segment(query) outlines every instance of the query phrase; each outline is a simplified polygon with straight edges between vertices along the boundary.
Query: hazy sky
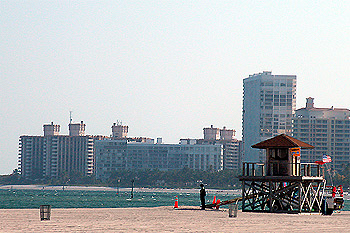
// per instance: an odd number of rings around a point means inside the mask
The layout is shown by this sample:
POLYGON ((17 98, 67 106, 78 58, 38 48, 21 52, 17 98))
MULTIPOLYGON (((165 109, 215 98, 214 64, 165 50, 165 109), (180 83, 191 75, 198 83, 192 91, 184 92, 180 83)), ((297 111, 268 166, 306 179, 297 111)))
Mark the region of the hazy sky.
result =
POLYGON ((17 165, 19 136, 24 134, 31 135, 42 135, 42 125, 52 121, 61 125, 61 134, 68 134, 69 110, 73 111, 73 120, 77 122, 83 120, 87 126, 87 134, 110 135, 112 123, 120 120, 129 125, 129 136, 163 137, 164 143, 177 143, 179 138, 202 138, 202 128, 212 125, 237 129, 237 137, 241 139, 242 80, 251 74, 269 70, 274 74, 288 74, 297 75, 297 109, 304 106, 306 97, 314 97, 316 107, 350 107, 350 1, 202 1, 99 1, 10 1, 0 2, 0 110, 0 174, 10 173, 17 165))

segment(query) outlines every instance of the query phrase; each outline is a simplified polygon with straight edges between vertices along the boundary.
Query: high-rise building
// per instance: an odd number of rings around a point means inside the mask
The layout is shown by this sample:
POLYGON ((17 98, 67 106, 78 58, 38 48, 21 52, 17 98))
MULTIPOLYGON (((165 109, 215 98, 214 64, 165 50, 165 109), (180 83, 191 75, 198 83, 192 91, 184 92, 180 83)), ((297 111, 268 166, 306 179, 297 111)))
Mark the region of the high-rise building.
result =
POLYGON ((19 165, 18 169, 22 177, 29 179, 40 179, 45 177, 50 178, 59 178, 64 174, 78 173, 84 176, 92 175, 94 171, 94 141, 106 138, 105 136, 97 136, 85 135, 85 125, 83 122, 76 124, 69 123, 69 135, 59 135, 60 125, 54 125, 52 121, 51 124, 43 125, 44 132, 44 136, 20 136, 19 157, 19 165))
POLYGON ((43 178, 43 168, 44 158, 43 154, 44 144, 44 136, 30 136, 22 135, 19 140, 19 151, 18 166, 18 170, 22 177, 26 179, 39 179, 43 178))
POLYGON ((95 136, 75 136, 61 135, 59 136, 48 136, 44 137, 44 145, 43 154, 44 158, 43 169, 43 176, 51 178, 58 178, 65 174, 69 175, 73 173, 82 175, 83 176, 88 176, 93 174, 94 158, 94 150, 93 146, 95 138, 95 136))
POLYGON ((350 110, 345 108, 334 108, 333 106, 329 108, 314 108, 314 99, 310 97, 306 99, 306 107, 296 110, 293 120, 293 137, 303 141, 314 146, 316 149, 302 151, 302 157, 301 155, 302 162, 314 162, 318 160, 322 160, 322 155, 330 155, 333 162, 326 166, 330 166, 334 169, 340 170, 350 163, 350 110))
POLYGON ((283 133, 284 134, 291 135, 292 131, 292 119, 296 106, 296 75, 272 75, 272 72, 268 72, 264 71, 263 73, 253 74, 243 80, 243 86, 244 90, 243 103, 243 159, 249 162, 259 162, 265 160, 263 152, 256 149, 252 149, 251 146, 259 142, 283 133))
POLYGON ((242 157, 242 141, 235 138, 235 130, 229 129, 223 126, 223 129, 215 128, 211 124, 211 127, 203 129, 204 139, 180 139, 180 144, 188 144, 197 145, 195 144, 204 145, 223 145, 223 169, 226 170, 228 169, 233 170, 237 170, 241 167, 242 157))

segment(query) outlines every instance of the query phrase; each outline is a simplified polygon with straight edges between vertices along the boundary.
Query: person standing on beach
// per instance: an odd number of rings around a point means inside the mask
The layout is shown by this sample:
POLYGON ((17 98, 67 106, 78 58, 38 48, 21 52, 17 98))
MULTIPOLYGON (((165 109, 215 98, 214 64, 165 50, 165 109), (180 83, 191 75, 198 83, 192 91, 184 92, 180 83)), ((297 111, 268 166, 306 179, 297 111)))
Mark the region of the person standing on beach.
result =
POLYGON ((205 200, 206 192, 203 184, 200 184, 201 190, 200 188, 200 192, 201 208, 203 210, 205 210, 205 200))

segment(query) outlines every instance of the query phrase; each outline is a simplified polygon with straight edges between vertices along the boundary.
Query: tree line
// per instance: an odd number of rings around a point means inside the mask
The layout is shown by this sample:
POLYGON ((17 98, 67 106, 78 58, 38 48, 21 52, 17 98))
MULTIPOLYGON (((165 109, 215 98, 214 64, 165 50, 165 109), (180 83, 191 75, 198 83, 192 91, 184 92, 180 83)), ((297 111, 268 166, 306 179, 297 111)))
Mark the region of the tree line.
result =
POLYGON ((91 185, 117 187, 131 187, 131 182, 133 179, 135 187, 164 188, 197 188, 200 183, 206 184, 209 188, 215 188, 228 189, 237 188, 241 185, 238 179, 239 172, 233 170, 211 171, 194 170, 189 168, 184 168, 180 170, 174 170, 166 171, 143 169, 145 170, 121 170, 113 171, 107 180, 98 180, 94 175, 90 176, 85 176, 77 172, 70 172, 72 173, 63 172, 59 178, 47 178, 31 180, 22 178, 16 170, 10 175, 6 175, 0 176, 0 184, 32 184, 55 185, 91 185))
MULTIPOLYGON (((205 171, 195 170, 188 168, 184 168, 180 170, 160 171, 162 170, 121 170, 113 171, 107 180, 98 180, 94 175, 90 176, 85 176, 77 172, 63 172, 60 178, 47 178, 31 180, 22 178, 16 168, 11 175, 0 175, 0 185, 11 184, 31 184, 54 185, 92 185, 99 186, 122 187, 131 187, 131 182, 133 179, 135 187, 166 188, 197 188, 201 182, 209 188, 230 189, 240 188, 241 184, 238 177, 242 173, 237 170, 205 171)), ((332 170, 324 173, 327 181, 327 185, 343 185, 345 189, 350 187, 350 164, 340 171, 332 170)))

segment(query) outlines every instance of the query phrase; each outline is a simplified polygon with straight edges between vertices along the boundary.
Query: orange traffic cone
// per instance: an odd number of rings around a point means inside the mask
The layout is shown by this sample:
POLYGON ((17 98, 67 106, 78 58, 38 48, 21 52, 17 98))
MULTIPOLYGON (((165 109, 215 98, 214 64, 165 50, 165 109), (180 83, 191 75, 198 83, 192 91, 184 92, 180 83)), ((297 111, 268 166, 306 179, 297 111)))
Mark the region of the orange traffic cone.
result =
POLYGON ((216 204, 216 196, 214 196, 213 203, 211 204, 216 204))
POLYGON ((178 208, 178 197, 176 195, 175 201, 174 208, 178 208))
POLYGON ((216 209, 219 209, 219 205, 221 201, 220 200, 219 198, 216 203, 216 209))

